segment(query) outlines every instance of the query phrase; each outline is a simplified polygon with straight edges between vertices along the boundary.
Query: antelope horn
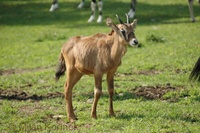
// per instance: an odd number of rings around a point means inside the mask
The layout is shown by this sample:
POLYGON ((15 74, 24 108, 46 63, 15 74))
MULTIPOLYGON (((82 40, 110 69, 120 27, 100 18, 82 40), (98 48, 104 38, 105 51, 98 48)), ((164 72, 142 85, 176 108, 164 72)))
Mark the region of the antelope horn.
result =
POLYGON ((127 24, 131 23, 130 22, 128 14, 125 14, 127 18, 127 24))
POLYGON ((116 16, 122 25, 123 24, 124 24, 122 20, 121 20, 117 14, 116 15, 116 16))

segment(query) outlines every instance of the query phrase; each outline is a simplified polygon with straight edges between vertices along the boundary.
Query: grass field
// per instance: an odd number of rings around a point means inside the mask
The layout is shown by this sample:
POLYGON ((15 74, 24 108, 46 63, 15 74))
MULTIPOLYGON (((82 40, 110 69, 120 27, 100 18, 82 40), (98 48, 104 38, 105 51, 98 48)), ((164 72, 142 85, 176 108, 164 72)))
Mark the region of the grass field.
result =
POLYGON ((139 21, 135 32, 141 47, 129 48, 122 60, 122 65, 119 67, 115 77, 115 86, 114 109, 116 113, 116 117, 112 118, 108 116, 108 97, 106 83, 103 81, 103 95, 99 101, 97 110, 98 116, 97 120, 91 119, 90 114, 93 96, 94 79, 90 76, 84 76, 76 85, 73 90, 73 102, 75 113, 79 119, 74 123, 69 123, 66 116, 65 101, 63 97, 63 86, 65 81, 65 77, 61 78, 57 83, 54 80, 54 73, 61 47, 69 38, 78 35, 90 35, 98 32, 109 33, 111 29, 105 25, 105 21, 107 17, 112 18, 115 23, 119 23, 114 14, 118 14, 125 21, 125 14, 129 9, 129 4, 130 0, 115 0, 115 2, 104 0, 104 21, 101 25, 95 22, 88 24, 87 20, 90 14, 90 1, 86 0, 86 4, 84 8, 80 10, 76 8, 80 0, 60 0, 60 8, 55 12, 49 14, 50 1, 42 0, 2 0, 0 3, 0 113, 0 132, 4 133, 45 132, 59 133, 70 132, 102 132, 149 133, 153 132, 166 133, 176 132, 177 133, 198 133, 200 129, 200 83, 188 81, 189 74, 200 55, 200 6, 194 2, 194 11, 197 22, 191 24, 188 10, 187 1, 179 0, 165 0, 167 1, 155 0, 148 1, 142 0, 138 0, 136 17, 139 21))

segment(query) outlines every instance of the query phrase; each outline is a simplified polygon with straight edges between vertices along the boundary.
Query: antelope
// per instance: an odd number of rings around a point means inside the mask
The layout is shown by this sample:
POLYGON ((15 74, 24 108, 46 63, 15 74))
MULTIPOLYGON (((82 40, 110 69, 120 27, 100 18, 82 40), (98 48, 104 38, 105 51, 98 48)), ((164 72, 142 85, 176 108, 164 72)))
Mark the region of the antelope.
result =
POLYGON ((109 98, 109 116, 115 116, 113 108, 114 83, 114 75, 118 67, 121 63, 121 60, 127 50, 127 44, 134 46, 138 44, 138 41, 135 36, 134 31, 136 27, 137 20, 135 20, 131 23, 129 23, 129 18, 126 14, 127 19, 127 23, 123 23, 123 21, 116 15, 120 23, 119 25, 114 24, 111 18, 107 18, 106 22, 107 26, 113 30, 108 34, 103 33, 99 33, 89 36, 77 36, 70 39, 62 46, 60 55, 58 63, 58 68, 55 75, 55 79, 58 80, 64 73, 66 70, 66 81, 64 85, 64 91, 66 103, 66 108, 68 116, 69 121, 72 122, 76 120, 76 117, 73 110, 72 99, 72 90, 75 84, 80 80, 83 75, 93 75, 95 81, 94 94, 94 99, 92 107, 91 116, 92 118, 97 119, 97 112, 96 114, 97 104, 99 99, 102 94, 102 78, 104 74, 107 74, 107 83, 109 98))

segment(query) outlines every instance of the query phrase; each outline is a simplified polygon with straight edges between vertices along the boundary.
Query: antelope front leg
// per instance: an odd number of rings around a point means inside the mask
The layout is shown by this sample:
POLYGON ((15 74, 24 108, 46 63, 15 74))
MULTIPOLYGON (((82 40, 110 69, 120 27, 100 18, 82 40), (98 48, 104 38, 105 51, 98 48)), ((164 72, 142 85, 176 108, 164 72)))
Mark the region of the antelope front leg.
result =
POLYGON ((115 116, 115 114, 113 108, 113 102, 114 88, 114 73, 108 73, 107 76, 107 83, 108 87, 109 99, 109 115, 111 116, 115 116))
POLYGON ((72 88, 69 88, 69 84, 66 83, 64 89, 65 87, 65 94, 66 104, 66 108, 68 116, 69 121, 72 122, 76 120, 76 117, 73 110, 72 99, 72 88))
POLYGON ((68 118, 70 122, 74 122, 76 119, 77 121, 77 119, 74 113, 72 102, 72 90, 75 84, 79 81, 83 74, 79 73, 76 69, 72 68, 71 67, 71 70, 69 66, 67 73, 67 80, 65 86, 65 96, 67 107, 66 105, 68 116, 68 118))
POLYGON ((96 110, 98 101, 102 93, 102 75, 98 76, 95 75, 95 80, 94 95, 94 100, 92 108, 91 117, 95 119, 97 119, 97 117, 96 110))

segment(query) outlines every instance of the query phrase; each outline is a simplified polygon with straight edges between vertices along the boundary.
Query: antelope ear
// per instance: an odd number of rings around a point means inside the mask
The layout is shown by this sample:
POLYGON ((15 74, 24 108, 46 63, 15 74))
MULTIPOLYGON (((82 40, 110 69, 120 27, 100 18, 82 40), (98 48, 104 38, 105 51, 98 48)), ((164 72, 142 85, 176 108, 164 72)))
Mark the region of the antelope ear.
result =
POLYGON ((113 23, 111 18, 107 18, 106 23, 106 24, 108 27, 112 27, 113 23))
POLYGON ((120 32, 119 28, 113 23, 111 18, 107 18, 106 23, 107 26, 112 28, 112 30, 114 30, 116 32, 120 32))
POLYGON ((114 31, 123 38, 123 36, 119 28, 113 23, 111 18, 107 18, 106 22, 107 26, 111 27, 112 29, 111 33, 108 35, 112 35, 114 31))
POLYGON ((136 30, 137 23, 137 19, 134 19, 134 20, 131 24, 134 30, 135 28, 136 30))

